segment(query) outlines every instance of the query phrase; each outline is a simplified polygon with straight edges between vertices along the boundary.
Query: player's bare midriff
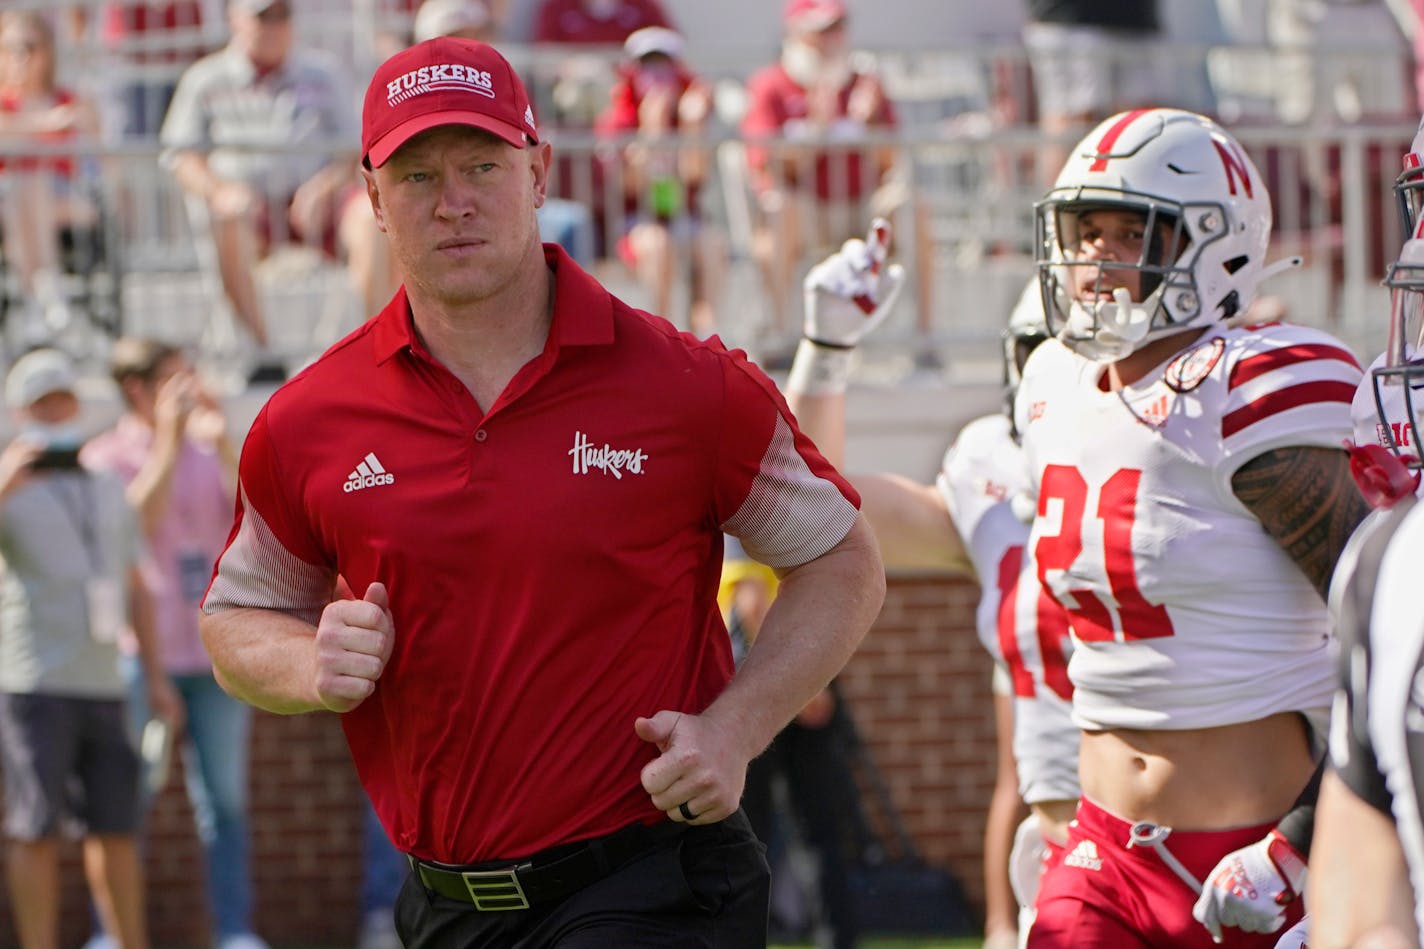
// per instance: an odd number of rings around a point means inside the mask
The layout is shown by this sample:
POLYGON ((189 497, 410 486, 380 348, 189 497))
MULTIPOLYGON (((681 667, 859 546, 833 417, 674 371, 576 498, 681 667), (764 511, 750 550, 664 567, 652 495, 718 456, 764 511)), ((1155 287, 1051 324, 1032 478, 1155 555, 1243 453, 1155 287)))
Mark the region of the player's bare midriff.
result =
POLYGON ((1030 805, 1030 809, 1038 824, 1040 832, 1045 838, 1061 845, 1067 841, 1068 825, 1076 814, 1077 800, 1055 800, 1039 802, 1030 805))
POLYGON ((1218 830, 1276 821, 1291 807, 1314 771, 1304 718, 1295 713, 1281 713, 1259 720, 1214 728, 1179 730, 1142 730, 1124 729, 1084 732, 1080 752, 1080 770, 1084 795, 1121 819, 1148 820, 1182 830, 1218 830))

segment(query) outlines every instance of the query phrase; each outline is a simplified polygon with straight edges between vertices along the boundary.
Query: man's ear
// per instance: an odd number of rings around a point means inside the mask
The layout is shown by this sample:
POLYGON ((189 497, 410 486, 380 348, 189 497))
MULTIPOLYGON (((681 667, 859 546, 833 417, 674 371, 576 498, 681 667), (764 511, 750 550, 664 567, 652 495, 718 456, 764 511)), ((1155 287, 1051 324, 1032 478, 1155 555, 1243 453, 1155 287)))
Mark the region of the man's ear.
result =
POLYGON ((380 189, 373 169, 368 168, 363 165, 360 170, 365 181, 368 198, 371 203, 373 214, 378 230, 384 233, 386 229, 380 199, 380 189))
POLYGON ((533 182, 535 190, 535 208, 542 207, 547 198, 548 177, 551 164, 552 147, 549 143, 543 142, 530 148, 531 154, 531 167, 534 178, 533 182))

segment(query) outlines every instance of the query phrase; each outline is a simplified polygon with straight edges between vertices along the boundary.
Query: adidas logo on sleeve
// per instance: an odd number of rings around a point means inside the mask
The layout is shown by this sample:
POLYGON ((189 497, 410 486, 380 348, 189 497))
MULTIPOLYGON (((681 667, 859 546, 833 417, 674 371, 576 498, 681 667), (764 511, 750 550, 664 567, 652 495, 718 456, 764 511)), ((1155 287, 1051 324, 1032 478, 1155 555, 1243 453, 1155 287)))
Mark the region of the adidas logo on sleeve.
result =
POLYGON ((343 486, 343 491, 349 493, 367 488, 392 484, 395 476, 387 471, 373 453, 368 453, 364 458, 349 475, 343 486))

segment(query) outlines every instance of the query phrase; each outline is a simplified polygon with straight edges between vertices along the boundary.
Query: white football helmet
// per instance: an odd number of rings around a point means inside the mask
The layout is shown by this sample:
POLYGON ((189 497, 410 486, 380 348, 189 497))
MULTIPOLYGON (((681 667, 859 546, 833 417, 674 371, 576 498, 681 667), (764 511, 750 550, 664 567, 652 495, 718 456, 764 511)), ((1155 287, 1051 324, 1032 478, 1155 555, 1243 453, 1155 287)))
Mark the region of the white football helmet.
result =
POLYGON ((1255 297, 1259 282, 1279 267, 1266 268, 1265 257, 1272 224, 1271 201, 1263 179, 1241 145, 1210 118, 1177 109, 1144 109, 1118 114, 1099 124, 1075 147, 1051 191, 1036 206, 1036 256, 1048 326, 1067 345, 1091 359, 1115 362, 1155 339, 1244 313, 1255 297), (1139 259, 1118 261, 1080 253, 1079 215, 1101 210, 1125 210, 1143 215, 1145 237, 1139 259), (1126 270, 1140 273, 1142 300, 1133 300, 1120 282, 1126 270), (1096 277, 1088 293, 1075 293, 1075 270, 1089 266, 1096 277))
POLYGON ((1424 239, 1409 239, 1403 244, 1398 259, 1390 267, 1384 282, 1391 290, 1391 319, 1389 335, 1383 363, 1371 371, 1381 434, 1392 451, 1413 468, 1421 467, 1420 430, 1420 413, 1424 408, 1424 239))
POLYGON ((1050 336, 1044 314, 1039 281, 1035 278, 1028 281, 1011 311, 1008 324, 1002 334, 1002 349, 1005 410, 1012 423, 1014 399, 1022 377, 1022 370, 1033 350, 1050 336))
POLYGON ((1402 157, 1402 170, 1395 181, 1394 190, 1398 204, 1403 240, 1407 241, 1422 236, 1416 232, 1420 224, 1420 210, 1424 203, 1424 120, 1423 118, 1408 151, 1402 157))

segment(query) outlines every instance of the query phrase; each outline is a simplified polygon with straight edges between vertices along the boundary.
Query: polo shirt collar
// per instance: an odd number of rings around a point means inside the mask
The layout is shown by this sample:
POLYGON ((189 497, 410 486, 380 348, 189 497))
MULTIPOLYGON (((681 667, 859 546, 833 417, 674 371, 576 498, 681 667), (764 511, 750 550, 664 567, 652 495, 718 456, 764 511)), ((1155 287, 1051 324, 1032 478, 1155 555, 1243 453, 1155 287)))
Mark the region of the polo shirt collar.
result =
MULTIPOLYGON (((613 342, 613 299, 606 289, 584 270, 558 244, 544 243, 543 248, 546 263, 554 273, 554 311, 546 353, 555 352, 565 346, 584 346, 605 345, 613 342)), ((406 292, 403 286, 376 318, 373 334, 374 355, 377 363, 383 363, 403 349, 425 352, 415 333, 406 292)))

